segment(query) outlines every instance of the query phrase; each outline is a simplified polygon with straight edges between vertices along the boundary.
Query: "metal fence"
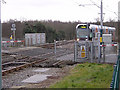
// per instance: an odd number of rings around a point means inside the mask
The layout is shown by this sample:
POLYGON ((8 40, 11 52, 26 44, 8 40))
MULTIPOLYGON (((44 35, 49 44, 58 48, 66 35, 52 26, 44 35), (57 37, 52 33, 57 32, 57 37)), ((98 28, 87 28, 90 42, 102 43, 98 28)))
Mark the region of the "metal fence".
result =
POLYGON ((119 78, 120 72, 120 46, 119 44, 118 54, 118 58, 116 64, 114 66, 114 70, 112 80, 110 87, 111 90, 119 90, 119 86, 120 76, 119 78))
POLYGON ((75 46, 74 51, 74 61, 79 62, 89 62, 94 63, 92 62, 97 62, 98 54, 98 42, 88 41, 82 41, 78 42, 75 42, 74 48, 75 46))
POLYGON ((101 50, 100 58, 100 62, 99 62, 98 57, 99 52, 98 51, 98 42, 94 41, 81 41, 77 42, 76 40, 74 47, 75 47, 74 52, 74 60, 77 62, 86 62, 97 63, 116 63, 118 54, 117 51, 118 48, 117 47, 118 44, 116 43, 115 45, 113 42, 109 43, 107 43, 100 45, 100 52, 101 50))
POLYGON ((119 72, 120 60, 118 59, 116 64, 114 66, 114 70, 112 80, 110 87, 111 90, 119 90, 119 72))

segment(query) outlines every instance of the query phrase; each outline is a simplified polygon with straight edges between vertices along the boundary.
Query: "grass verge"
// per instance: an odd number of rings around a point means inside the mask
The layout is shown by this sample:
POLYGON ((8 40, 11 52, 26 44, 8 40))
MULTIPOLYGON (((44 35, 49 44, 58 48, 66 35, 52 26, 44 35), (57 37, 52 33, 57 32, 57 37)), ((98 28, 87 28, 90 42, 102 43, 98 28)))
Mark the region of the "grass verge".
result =
POLYGON ((79 64, 74 67, 70 72, 70 74, 62 79, 62 80, 51 86, 49 87, 52 88, 108 88, 110 87, 111 79, 112 81, 113 69, 113 65, 105 64, 101 64, 89 63, 85 63, 83 64, 79 64))

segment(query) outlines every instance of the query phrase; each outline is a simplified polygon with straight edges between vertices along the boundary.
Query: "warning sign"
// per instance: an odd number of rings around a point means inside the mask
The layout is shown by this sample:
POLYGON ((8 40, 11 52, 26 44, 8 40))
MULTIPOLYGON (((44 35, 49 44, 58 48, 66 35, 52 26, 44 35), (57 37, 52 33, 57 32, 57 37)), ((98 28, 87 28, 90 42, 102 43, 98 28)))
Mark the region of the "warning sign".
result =
POLYGON ((85 58, 85 52, 81 52, 81 58, 85 58))
POLYGON ((100 37, 100 42, 102 42, 102 37, 100 37))
POLYGON ((84 46, 82 46, 82 50, 80 51, 85 52, 85 50, 84 46))
POLYGON ((85 58, 86 54, 85 50, 86 52, 85 47, 85 46, 81 46, 81 58, 85 58))

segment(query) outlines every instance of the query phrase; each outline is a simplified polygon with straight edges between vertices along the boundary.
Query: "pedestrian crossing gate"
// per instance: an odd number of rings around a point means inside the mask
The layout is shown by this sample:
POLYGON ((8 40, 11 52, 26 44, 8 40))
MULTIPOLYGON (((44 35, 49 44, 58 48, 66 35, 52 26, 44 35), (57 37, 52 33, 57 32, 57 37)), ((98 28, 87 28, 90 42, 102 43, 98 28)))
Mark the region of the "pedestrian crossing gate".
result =
POLYGON ((76 40, 74 48, 74 61, 77 62, 81 62, 86 60, 89 59, 89 43, 84 41, 82 42, 77 42, 76 40))
POLYGON ((74 49, 74 61, 77 62, 90 62, 88 61, 93 62, 92 60, 96 57, 95 52, 95 47, 92 41, 78 41, 80 42, 76 41, 75 40, 74 49))

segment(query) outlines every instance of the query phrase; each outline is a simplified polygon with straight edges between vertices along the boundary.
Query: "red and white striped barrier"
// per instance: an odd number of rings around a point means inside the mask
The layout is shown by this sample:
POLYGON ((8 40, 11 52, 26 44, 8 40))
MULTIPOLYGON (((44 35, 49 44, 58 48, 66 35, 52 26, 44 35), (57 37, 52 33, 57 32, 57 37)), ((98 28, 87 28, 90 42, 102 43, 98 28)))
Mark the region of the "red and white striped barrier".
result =
POLYGON ((2 41, 2 43, 8 43, 19 42, 24 42, 24 40, 19 40, 17 41, 2 41))
POLYGON ((117 44, 108 44, 104 45, 100 45, 101 47, 112 46, 117 46, 117 44))

